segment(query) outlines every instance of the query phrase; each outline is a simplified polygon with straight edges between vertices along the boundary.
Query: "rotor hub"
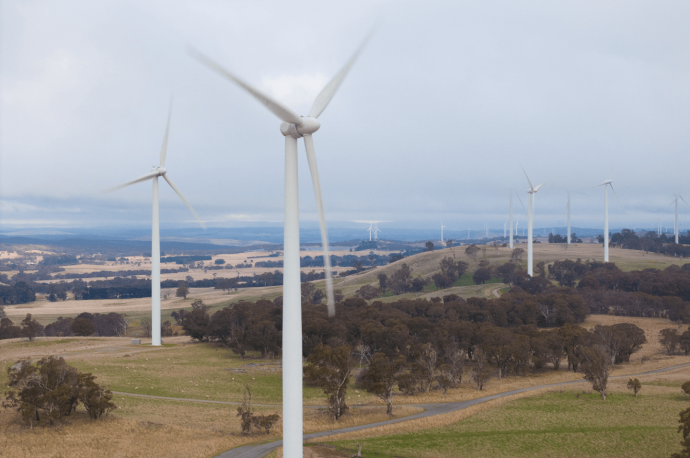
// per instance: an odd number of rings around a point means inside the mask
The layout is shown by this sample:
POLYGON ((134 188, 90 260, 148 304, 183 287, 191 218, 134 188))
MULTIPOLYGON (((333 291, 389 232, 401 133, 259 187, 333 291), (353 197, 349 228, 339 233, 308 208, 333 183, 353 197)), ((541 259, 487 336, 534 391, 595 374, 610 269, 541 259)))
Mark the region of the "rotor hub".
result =
POLYGON ((163 176, 167 173, 167 169, 163 168, 165 167, 154 167, 152 168, 152 172, 157 172, 159 176, 163 176))
POLYGON ((304 135, 308 135, 312 134, 317 131, 320 127, 320 122, 316 118, 310 117, 302 117, 302 124, 298 126, 299 125, 292 124, 285 122, 282 123, 280 128, 281 132, 285 137, 289 135, 296 139, 303 137, 304 135))

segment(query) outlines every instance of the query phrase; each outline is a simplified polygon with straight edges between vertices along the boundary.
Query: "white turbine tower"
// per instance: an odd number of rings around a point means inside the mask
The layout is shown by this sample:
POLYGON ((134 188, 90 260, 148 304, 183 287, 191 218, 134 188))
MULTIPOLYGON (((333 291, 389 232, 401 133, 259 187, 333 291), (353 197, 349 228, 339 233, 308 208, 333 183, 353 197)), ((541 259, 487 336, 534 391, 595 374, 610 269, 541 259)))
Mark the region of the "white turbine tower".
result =
POLYGON ((152 300, 152 316, 151 320, 152 332, 152 346, 161 346, 161 316, 160 293, 160 241, 159 218, 159 193, 158 178, 162 176, 170 186, 178 195, 191 211, 194 216, 201 226, 205 228, 205 226, 196 213, 190 204, 175 185, 167 174, 167 170, 164 167, 166 159, 171 112, 170 110, 159 161, 160 165, 158 167, 154 166, 152 170, 148 174, 121 185, 105 190, 105 194, 143 181, 152 180, 153 186, 152 231, 151 274, 152 300))
POLYGON ((533 234, 535 194, 545 183, 543 183, 535 187, 532 184, 523 167, 523 171, 528 181, 530 188, 528 191, 528 261, 527 272, 530 277, 533 276, 533 234))
POLYGON ((372 241, 372 233, 374 229, 373 228, 373 223, 371 223, 368 229, 370 238, 369 241, 372 241))
POLYGON ((597 186, 604 186, 605 192, 605 208, 604 231, 604 262, 609 262, 609 232, 608 209, 608 187, 610 186, 620 205, 620 201, 612 185, 612 181, 613 180, 609 179, 597 186))
POLYGON ((678 213, 678 199, 680 199, 687 205, 685 206, 690 206, 687 203, 682 197, 680 194, 674 194, 675 198, 672 202, 671 205, 675 204, 675 218, 674 225, 675 243, 678 244, 679 242, 679 234, 678 213))
POLYGON ((440 241, 442 244, 446 242, 444 240, 443 237, 443 230, 445 227, 441 221, 441 237, 440 241))
POLYGON ((306 117, 297 115, 294 111, 248 84, 194 49, 190 49, 190 54, 201 62, 241 87, 265 106, 283 122, 280 127, 281 134, 285 137, 285 191, 283 317, 283 437, 284 456, 291 458, 301 458, 303 454, 303 393, 302 334, 299 220, 297 139, 303 138, 316 198, 322 237, 328 311, 330 317, 335 316, 335 308, 327 232, 315 151, 312 135, 321 127, 318 118, 328 105, 367 41, 368 37, 347 63, 319 93, 306 117))

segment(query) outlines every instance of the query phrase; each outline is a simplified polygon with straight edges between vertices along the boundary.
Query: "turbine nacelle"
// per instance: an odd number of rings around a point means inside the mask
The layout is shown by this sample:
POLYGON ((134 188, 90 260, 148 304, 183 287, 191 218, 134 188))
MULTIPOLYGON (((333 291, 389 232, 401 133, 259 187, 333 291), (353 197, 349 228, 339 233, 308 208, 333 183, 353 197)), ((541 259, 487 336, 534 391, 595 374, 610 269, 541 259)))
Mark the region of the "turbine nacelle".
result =
POLYGON ((158 174, 158 176, 163 176, 167 173, 167 169, 166 169, 163 167, 157 166, 159 167, 153 167, 151 171, 152 172, 157 172, 158 174))
POLYGON ((320 127, 320 122, 316 118, 308 116, 307 117, 301 116, 302 124, 298 125, 285 122, 281 123, 280 129, 282 134, 285 136, 289 135, 296 139, 302 138, 305 135, 310 135, 317 131, 320 127))

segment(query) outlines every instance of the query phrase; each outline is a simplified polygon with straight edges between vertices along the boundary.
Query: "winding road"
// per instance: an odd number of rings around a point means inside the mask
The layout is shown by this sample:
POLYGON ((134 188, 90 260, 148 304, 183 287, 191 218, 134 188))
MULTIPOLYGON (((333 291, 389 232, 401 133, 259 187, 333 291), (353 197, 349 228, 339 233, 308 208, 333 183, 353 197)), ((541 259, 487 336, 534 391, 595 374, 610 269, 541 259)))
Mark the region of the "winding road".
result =
MULTIPOLYGON (((509 391, 467 401, 449 403, 429 404, 427 410, 418 414, 400 418, 370 424, 306 434, 302 437, 306 440, 318 438, 332 435, 351 432, 422 418, 443 414, 459 410, 491 400, 540 389, 582 383, 586 383, 585 380, 574 380, 576 381, 562 382, 530 387, 509 391)), ((260 458, 282 445, 282 440, 266 443, 239 447, 220 454, 217 458, 260 458)), ((689 366, 690 363, 683 364, 636 374, 631 374, 609 377, 613 379, 631 377, 636 377, 669 371, 689 366)))

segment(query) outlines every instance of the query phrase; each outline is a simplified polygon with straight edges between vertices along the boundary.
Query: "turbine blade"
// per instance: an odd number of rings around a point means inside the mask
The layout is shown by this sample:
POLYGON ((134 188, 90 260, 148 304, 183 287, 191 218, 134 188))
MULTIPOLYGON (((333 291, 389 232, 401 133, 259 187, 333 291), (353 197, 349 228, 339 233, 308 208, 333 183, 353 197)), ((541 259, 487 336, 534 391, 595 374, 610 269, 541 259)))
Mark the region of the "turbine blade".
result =
POLYGON ((225 77, 236 83, 265 106, 280 119, 285 122, 301 126, 303 123, 302 118, 289 108, 248 84, 216 63, 199 51, 188 45, 188 53, 197 60, 215 71, 225 77))
POLYGON ((160 167, 164 167, 166 159, 167 152, 167 148, 169 132, 170 123, 172 110, 172 97, 171 99, 168 117, 165 134, 160 154, 160 159, 159 163, 160 167))
POLYGON ((350 69, 375 31, 372 29, 350 59, 345 65, 321 91, 316 98, 309 113, 310 117, 318 118, 326 108, 338 89, 350 69))
POLYGON ((530 189, 534 189, 534 188, 528 176, 527 175, 525 170, 523 166, 520 164, 521 167, 527 179, 530 186, 530 189))
POLYGON ((678 195, 678 196, 687 206, 690 206, 690 205, 688 205, 688 203, 683 199, 681 195, 678 195))
POLYGON ((604 186, 610 183, 607 181, 602 183, 598 185, 597 184, 597 188, 599 186, 604 186))
POLYGON ((519 201, 523 209, 524 211, 525 209, 525 208, 523 203, 519 195, 519 193, 517 193, 514 189, 513 191, 518 198, 519 201))
POLYGON ((543 183, 534 188, 534 190, 535 192, 539 190, 540 188, 546 184, 546 182, 543 183))
POLYGON ((322 241, 324 256, 324 264, 326 280, 326 286, 328 315, 332 318, 335 314, 335 306, 329 249, 328 238, 319 177, 312 135, 304 135, 305 148, 313 183, 318 211, 320 224, 322 241))
POLYGON ((141 182, 151 179, 158 176, 158 172, 150 172, 150 173, 129 182, 113 187, 107 189, 101 192, 104 193, 109 193, 122 188, 141 182))
POLYGON ((191 211, 194 216, 201 226, 206 230, 206 227, 202 220, 199 217, 191 205, 182 194, 180 191, 172 181, 167 175, 167 172, 163 177, 167 182, 170 186, 178 195, 191 211))
POLYGON ((623 207, 623 206, 612 185, 612 183, 609 183, 609 185, 614 193, 618 201, 620 206, 623 207))

